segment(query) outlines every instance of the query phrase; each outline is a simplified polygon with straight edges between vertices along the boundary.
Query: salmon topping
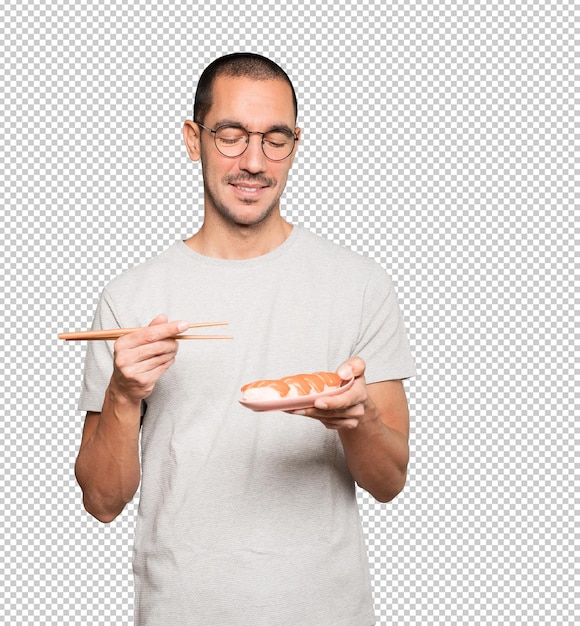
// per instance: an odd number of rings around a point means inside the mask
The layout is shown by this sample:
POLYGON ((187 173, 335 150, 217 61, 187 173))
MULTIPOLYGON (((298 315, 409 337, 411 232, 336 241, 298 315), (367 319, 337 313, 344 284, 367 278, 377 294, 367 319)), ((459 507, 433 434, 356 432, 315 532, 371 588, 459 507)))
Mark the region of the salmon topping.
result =
POLYGON ((260 380, 247 384, 241 388, 242 393, 252 389, 268 388, 277 392, 280 397, 285 397, 292 391, 292 396, 304 396, 325 391, 330 388, 338 388, 343 380, 336 374, 332 372, 316 372, 309 374, 298 374, 284 377, 280 379, 272 379, 260 380))

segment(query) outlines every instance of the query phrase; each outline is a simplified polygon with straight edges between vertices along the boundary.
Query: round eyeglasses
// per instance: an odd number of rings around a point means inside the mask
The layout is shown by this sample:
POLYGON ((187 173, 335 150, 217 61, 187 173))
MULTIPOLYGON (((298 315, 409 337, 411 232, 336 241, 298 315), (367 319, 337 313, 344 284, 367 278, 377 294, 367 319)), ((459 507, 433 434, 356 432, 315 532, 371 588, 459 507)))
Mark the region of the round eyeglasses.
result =
POLYGON ((261 145, 264 154, 270 161, 282 161, 290 156, 298 139, 297 135, 289 130, 284 128, 272 130, 267 132, 249 131, 240 126, 228 125, 223 125, 215 129, 209 128, 196 121, 196 124, 214 135, 214 140, 217 150, 224 156, 232 158, 241 156, 246 150, 249 144, 250 135, 262 135, 261 145))

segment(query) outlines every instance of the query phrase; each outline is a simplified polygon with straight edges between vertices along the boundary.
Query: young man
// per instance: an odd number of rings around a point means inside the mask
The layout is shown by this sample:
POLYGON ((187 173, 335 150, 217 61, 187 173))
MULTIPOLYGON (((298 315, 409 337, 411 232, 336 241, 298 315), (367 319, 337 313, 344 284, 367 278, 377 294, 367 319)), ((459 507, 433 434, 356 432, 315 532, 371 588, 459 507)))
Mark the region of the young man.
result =
POLYGON ((140 626, 162 624, 213 626, 369 626, 374 623, 369 571, 355 493, 355 481, 380 501, 390 501, 404 486, 408 456, 409 417, 402 380, 415 373, 396 297, 387 274, 375 263, 288 223, 280 215, 280 199, 300 141, 294 88, 284 71, 265 57, 239 53, 217 59, 203 73, 198 86, 193 120, 185 121, 183 133, 189 156, 202 165, 204 188, 204 222, 197 234, 114 280, 104 291, 95 316, 94 328, 148 326, 114 342, 92 342, 88 348, 80 407, 87 413, 76 469, 86 509, 104 523, 114 519, 141 486, 134 554, 136 621, 140 626), (288 413, 255 413, 239 405, 240 386, 255 379, 330 369, 356 381, 349 390, 317 402, 314 408, 288 413), (190 321, 227 320, 233 341, 186 342, 177 353, 176 337, 190 321))

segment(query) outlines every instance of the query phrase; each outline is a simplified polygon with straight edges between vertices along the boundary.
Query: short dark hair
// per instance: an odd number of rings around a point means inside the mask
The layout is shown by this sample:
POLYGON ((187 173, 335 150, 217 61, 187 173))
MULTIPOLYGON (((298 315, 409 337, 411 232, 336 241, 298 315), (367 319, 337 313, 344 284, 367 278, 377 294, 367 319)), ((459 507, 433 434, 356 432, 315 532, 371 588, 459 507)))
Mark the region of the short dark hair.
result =
POLYGON ((202 123, 213 103, 213 86, 215 81, 219 76, 242 77, 248 77, 255 80, 283 80, 291 87, 295 117, 297 119, 297 100, 295 90, 287 73, 277 64, 264 56, 252 53, 235 53, 220 57, 208 65, 201 75, 198 84, 195 97, 193 117, 194 121, 202 123))

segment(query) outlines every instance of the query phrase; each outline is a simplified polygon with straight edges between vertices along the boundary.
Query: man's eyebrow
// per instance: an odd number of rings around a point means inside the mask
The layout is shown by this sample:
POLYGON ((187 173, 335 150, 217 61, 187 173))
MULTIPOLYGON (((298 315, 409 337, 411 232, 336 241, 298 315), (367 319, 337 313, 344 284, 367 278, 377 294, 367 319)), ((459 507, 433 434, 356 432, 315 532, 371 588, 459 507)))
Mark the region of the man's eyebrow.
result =
POLYGON ((235 120, 229 119, 222 119, 215 122, 214 125, 215 128, 219 128, 221 126, 232 126, 241 128, 245 128, 241 122, 235 120))
MULTIPOLYGON (((246 130, 253 131, 240 122, 240 121, 227 118, 216 121, 214 126, 215 130, 221 126, 232 126, 237 128, 241 128, 246 130)), ((295 131, 284 123, 277 123, 272 125, 263 132, 280 131, 284 131, 292 133, 295 131)))
POLYGON ((270 127, 266 132, 275 131, 283 131, 288 132, 292 134, 294 134, 294 129, 290 128, 288 125, 284 124, 278 124, 270 127))

